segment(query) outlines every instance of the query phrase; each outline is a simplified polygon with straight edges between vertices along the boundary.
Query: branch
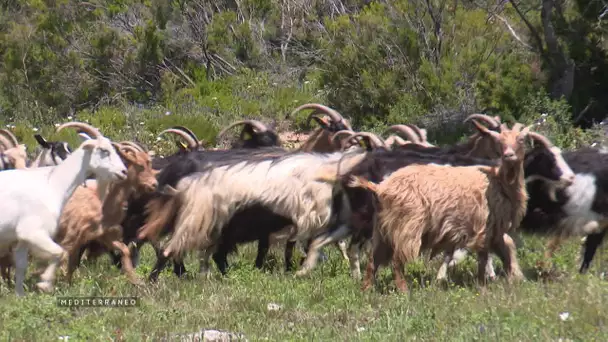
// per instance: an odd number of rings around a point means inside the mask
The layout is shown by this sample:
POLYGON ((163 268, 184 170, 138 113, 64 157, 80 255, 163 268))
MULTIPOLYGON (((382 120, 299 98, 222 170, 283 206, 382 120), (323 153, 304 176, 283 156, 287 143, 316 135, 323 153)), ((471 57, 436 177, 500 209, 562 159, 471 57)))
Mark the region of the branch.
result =
POLYGON ((513 0, 509 0, 509 1, 519 16, 526 25, 530 31, 530 33, 534 39, 536 43, 538 49, 542 57, 548 61, 548 58, 545 51, 543 47, 543 41, 540 35, 536 29, 527 19, 513 0))
POLYGON ((530 45, 525 42, 516 32, 513 28, 508 22, 505 18, 497 14, 493 14, 492 16, 496 17, 504 23, 510 32, 513 37, 528 49, 533 50, 534 48, 530 45))

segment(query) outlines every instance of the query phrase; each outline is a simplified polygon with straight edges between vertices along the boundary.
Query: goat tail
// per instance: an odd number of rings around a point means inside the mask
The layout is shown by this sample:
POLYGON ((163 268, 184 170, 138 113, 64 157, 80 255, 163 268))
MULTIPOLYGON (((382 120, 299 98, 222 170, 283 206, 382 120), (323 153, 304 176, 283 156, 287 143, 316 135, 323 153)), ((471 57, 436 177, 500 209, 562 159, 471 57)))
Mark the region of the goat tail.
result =
POLYGON ((141 241, 147 240, 150 241, 157 241, 163 232, 164 228, 169 227, 174 221, 180 206, 179 196, 169 195, 164 195, 151 199, 146 205, 145 209, 146 219, 145 223, 138 231, 137 238, 141 241))
POLYGON ((356 188, 358 187, 363 188, 372 192, 375 194, 379 193, 378 192, 378 184, 376 184, 370 181, 358 176, 351 176, 348 182, 347 186, 349 187, 356 188))
POLYGON ((200 187, 195 183, 177 197, 182 201, 175 220, 175 230, 171 238, 167 243, 163 253, 165 257, 171 257, 177 260, 183 257, 186 252, 201 247, 207 248, 212 245, 211 236, 217 219, 214 213, 214 195, 209 191, 201 191, 200 187))

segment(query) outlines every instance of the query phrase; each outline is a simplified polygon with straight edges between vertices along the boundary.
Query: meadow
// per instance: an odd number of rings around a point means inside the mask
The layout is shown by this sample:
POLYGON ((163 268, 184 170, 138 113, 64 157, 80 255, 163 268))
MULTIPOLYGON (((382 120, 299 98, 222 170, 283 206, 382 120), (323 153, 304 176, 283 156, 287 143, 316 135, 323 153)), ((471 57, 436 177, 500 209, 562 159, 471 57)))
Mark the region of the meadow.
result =
MULTIPOLYGON (((470 257, 450 273, 451 281, 447 286, 435 284, 434 277, 439 266, 439 257, 428 263, 422 259, 407 266, 410 294, 395 292, 390 269, 380 270, 378 285, 373 291, 361 292, 360 283, 349 278, 347 263, 333 246, 325 249, 329 259, 319 264, 310 277, 301 279, 283 272, 282 248, 274 247, 263 271, 254 268, 255 244, 244 245, 230 259, 231 267, 227 276, 222 278, 215 269, 210 280, 197 276, 198 264, 194 255, 189 258, 186 265, 191 274, 184 279, 177 279, 168 268, 163 272, 157 284, 148 284, 139 288, 129 284, 106 256, 91 262, 84 261, 71 286, 65 283, 60 271, 55 294, 49 295, 30 291, 25 298, 19 298, 4 283, 0 288, 0 340, 22 341, 91 340, 135 341, 144 340, 178 340, 178 334, 194 333, 203 329, 217 329, 242 334, 248 341, 337 341, 561 341, 604 341, 608 339, 608 313, 605 309, 608 290, 602 274, 607 257, 600 251, 587 275, 578 275, 580 239, 573 239, 561 247, 554 259, 554 270, 545 274, 538 269, 546 240, 533 237, 525 237, 518 253, 527 281, 517 284, 506 283, 498 262, 497 269, 499 278, 482 293, 475 284, 475 259, 470 257), (56 300, 61 296, 139 296, 138 306, 130 308, 59 307, 56 300)), ((145 278, 150 271, 155 260, 151 246, 144 246, 137 273, 145 278)), ((28 283, 30 290, 37 278, 30 278, 28 283)))

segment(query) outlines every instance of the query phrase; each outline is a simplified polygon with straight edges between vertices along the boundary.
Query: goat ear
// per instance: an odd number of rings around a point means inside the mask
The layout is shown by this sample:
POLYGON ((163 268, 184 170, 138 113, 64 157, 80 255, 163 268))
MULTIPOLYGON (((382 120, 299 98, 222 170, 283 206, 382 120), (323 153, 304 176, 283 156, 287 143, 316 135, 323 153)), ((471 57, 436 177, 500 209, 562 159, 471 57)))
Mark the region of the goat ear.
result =
POLYGON ((39 145, 46 149, 50 149, 51 147, 45 139, 39 134, 35 134, 34 136, 36 141, 37 141, 39 145))

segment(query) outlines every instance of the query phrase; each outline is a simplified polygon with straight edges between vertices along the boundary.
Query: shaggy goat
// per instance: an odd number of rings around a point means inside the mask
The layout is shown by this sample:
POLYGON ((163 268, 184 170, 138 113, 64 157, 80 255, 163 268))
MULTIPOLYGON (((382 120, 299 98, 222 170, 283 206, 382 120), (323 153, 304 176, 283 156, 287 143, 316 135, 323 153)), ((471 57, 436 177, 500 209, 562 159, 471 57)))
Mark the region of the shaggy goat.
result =
POLYGON ((510 131, 503 125, 501 134, 490 130, 472 120, 474 124, 482 134, 492 138, 502 149, 502 162, 498 167, 476 166, 458 167, 434 164, 409 166, 398 170, 378 185, 355 176, 349 186, 366 188, 377 196, 378 210, 376 214, 373 237, 373 254, 368 266, 362 289, 368 289, 379 265, 385 265, 392 259, 396 285, 402 291, 407 291, 407 286, 403 278, 403 265, 417 257, 421 250, 430 249, 433 254, 440 251, 452 252, 456 249, 466 247, 476 251, 478 255, 478 280, 485 285, 485 269, 489 250, 497 251, 505 265, 509 278, 523 278, 516 257, 515 245, 507 233, 519 225, 526 211, 527 195, 524 182, 523 167, 525 152, 525 140, 529 131, 528 127, 521 129, 521 124, 515 124, 510 131))
POLYGON ((64 162, 57 166, 29 169, 11 170, 0 172, 0 183, 4 184, 0 190, 0 194, 4 199, 0 204, 0 255, 4 255, 12 245, 16 244, 14 251, 16 294, 24 295, 23 283, 28 262, 28 250, 51 261, 41 276, 41 281, 36 286, 43 291, 52 291, 52 284, 57 266, 66 255, 65 251, 53 241, 61 211, 78 185, 83 183, 89 174, 94 174, 100 179, 106 181, 126 178, 126 168, 115 151, 109 140, 93 127, 80 122, 69 122, 57 127, 58 131, 68 127, 76 127, 89 133, 94 139, 82 143, 64 162))
MULTIPOLYGON (((549 219, 545 212, 557 212, 562 204, 558 203, 556 193, 569 187, 575 182, 575 175, 568 162, 565 155, 545 137, 531 131, 529 135, 535 142, 534 148, 526 152, 524 164, 524 174, 529 198, 527 212, 521 224, 521 231, 544 231, 550 223, 549 219)), ((446 255, 437 275, 437 280, 447 280, 447 267, 452 267, 465 258, 467 254, 466 250, 456 250, 453 255, 446 255)), ((486 269, 492 280, 495 276, 491 255, 490 255, 486 269)), ((556 242, 550 240, 547 257, 549 257, 556 242)), ((561 215, 554 215, 552 223, 556 223, 561 215)), ((570 162, 574 161, 570 157, 570 162)))
MULTIPOLYGON (((294 224, 294 231, 290 240, 306 241, 324 230, 330 225, 338 224, 347 218, 349 212, 347 202, 343 194, 335 193, 331 186, 315 181, 310 177, 316 175, 316 168, 337 163, 343 157, 342 153, 325 154, 293 153, 282 156, 265 158, 265 160, 240 162, 226 167, 216 167, 207 171, 193 174, 178 182, 176 199, 181 202, 181 208, 176 219, 176 229, 164 251, 164 257, 180 258, 185 252, 194 249, 206 250, 208 254, 215 250, 226 224, 239 211, 255 205, 266 206, 271 212, 290 219, 294 224)), ((343 170, 355 164, 364 154, 358 153, 342 163, 343 170)), ((311 258, 316 262, 319 252, 312 247, 307 258, 311 258)))

